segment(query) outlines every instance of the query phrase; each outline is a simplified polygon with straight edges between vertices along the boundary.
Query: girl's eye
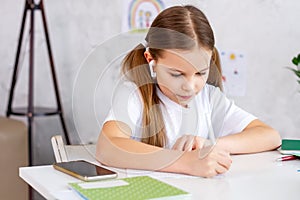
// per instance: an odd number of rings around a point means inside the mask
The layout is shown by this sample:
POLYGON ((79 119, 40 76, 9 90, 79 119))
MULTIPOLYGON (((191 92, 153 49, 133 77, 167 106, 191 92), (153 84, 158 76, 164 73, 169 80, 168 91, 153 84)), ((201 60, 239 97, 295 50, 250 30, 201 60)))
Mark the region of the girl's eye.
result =
POLYGON ((182 75, 183 74, 172 74, 171 72, 171 76, 176 77, 178 77, 182 75))
POLYGON ((205 76, 207 74, 206 70, 205 72, 201 72, 195 73, 200 76, 205 76))

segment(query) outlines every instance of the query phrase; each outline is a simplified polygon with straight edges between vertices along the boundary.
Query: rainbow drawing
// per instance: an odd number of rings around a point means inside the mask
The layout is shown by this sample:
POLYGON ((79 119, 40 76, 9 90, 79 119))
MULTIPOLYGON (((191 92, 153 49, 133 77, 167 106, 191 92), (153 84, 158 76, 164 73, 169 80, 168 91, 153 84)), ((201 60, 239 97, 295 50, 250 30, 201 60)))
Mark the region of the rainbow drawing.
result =
POLYGON ((129 30, 144 29, 148 28, 151 24, 154 17, 161 11, 165 8, 165 7, 164 3, 160 0, 132 0, 129 5, 128 10, 128 24, 129 30))

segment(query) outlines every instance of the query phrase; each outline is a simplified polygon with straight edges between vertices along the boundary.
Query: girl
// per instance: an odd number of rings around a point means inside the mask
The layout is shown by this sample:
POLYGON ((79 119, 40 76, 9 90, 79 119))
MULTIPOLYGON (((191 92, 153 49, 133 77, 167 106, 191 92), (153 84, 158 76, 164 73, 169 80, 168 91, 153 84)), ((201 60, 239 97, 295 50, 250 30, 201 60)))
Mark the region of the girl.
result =
POLYGON ((163 11, 154 20, 145 39, 147 44, 140 44, 127 55, 123 61, 122 72, 126 81, 115 89, 111 110, 104 123, 98 139, 96 157, 101 163, 115 167, 165 171, 188 174, 197 176, 208 177, 224 173, 230 168, 231 162, 230 154, 236 154, 260 152, 274 149, 280 145, 280 136, 276 131, 240 108, 226 98, 219 88, 206 84, 208 77, 212 54, 214 47, 214 39, 213 32, 205 15, 198 9, 192 6, 174 6, 163 11), (212 140, 213 148, 205 145, 208 138, 212 140), (212 135, 218 138, 216 144, 212 135))

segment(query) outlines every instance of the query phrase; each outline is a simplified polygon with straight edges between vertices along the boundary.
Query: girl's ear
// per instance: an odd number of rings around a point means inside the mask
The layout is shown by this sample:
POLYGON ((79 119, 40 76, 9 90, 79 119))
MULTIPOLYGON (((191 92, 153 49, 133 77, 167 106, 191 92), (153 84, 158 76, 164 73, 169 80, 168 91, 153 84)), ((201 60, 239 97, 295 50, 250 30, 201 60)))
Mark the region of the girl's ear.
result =
POLYGON ((150 63, 153 59, 149 51, 146 50, 144 53, 144 56, 148 63, 150 63))
POLYGON ((149 65, 150 74, 152 78, 156 78, 156 72, 154 71, 155 61, 148 50, 146 48, 146 51, 144 53, 145 58, 147 61, 149 65))

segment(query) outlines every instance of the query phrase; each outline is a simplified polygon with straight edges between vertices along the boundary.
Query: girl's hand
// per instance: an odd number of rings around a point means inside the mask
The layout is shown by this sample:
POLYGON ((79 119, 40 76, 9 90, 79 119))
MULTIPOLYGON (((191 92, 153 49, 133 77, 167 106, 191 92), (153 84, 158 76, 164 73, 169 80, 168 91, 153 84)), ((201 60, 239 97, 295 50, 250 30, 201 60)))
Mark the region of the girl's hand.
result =
POLYGON ((172 148, 173 150, 190 151, 202 148, 206 139, 203 138, 198 136, 190 135, 185 135, 177 139, 176 143, 174 144, 172 148))
POLYGON ((183 170, 189 174, 197 176, 208 177, 212 177, 218 174, 222 174, 228 171, 231 165, 232 161, 229 153, 223 150, 222 150, 216 146, 214 147, 208 146, 210 147, 204 147, 203 149, 199 149, 194 151, 186 152, 185 153, 181 159, 183 159, 182 162, 184 166, 185 166, 183 170), (201 152, 202 155, 201 151, 204 151, 209 152, 206 156, 200 159, 199 156, 201 152), (209 149, 212 148, 214 149, 209 149))

